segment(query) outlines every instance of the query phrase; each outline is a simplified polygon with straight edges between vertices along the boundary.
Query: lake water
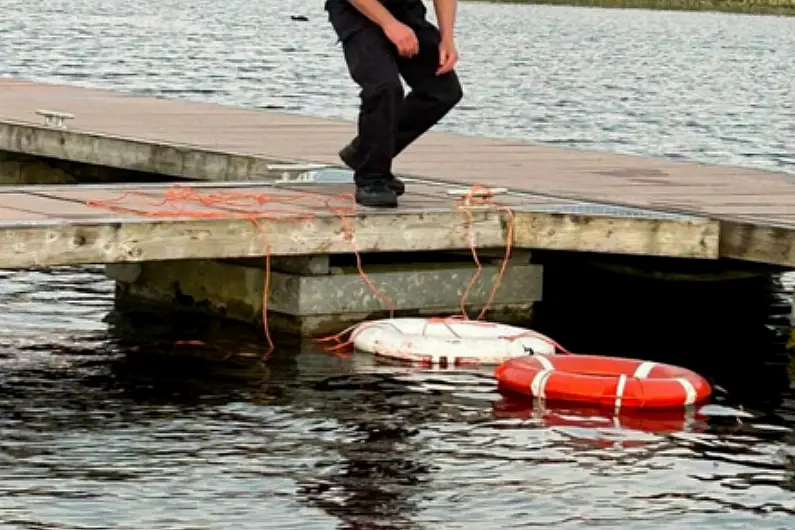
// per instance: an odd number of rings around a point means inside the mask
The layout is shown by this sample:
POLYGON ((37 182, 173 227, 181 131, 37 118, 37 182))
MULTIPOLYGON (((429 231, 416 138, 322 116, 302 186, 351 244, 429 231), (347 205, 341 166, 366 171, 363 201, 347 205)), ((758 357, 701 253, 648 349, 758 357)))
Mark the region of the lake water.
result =
MULTIPOLYGON (((546 325, 566 346, 676 361, 698 369, 720 386, 714 405, 744 409, 746 415, 714 416, 677 432, 659 433, 617 428, 615 420, 574 413, 542 416, 501 401, 486 373, 413 373, 374 366, 365 355, 344 360, 286 340, 267 368, 183 360, 167 343, 198 336, 229 351, 245 351, 258 336, 219 324, 198 332, 194 320, 122 318, 112 314, 113 286, 96 267, 1 273, 0 291, 0 526, 11 529, 118 529, 281 528, 323 529, 636 528, 795 528, 795 400, 787 386, 773 384, 781 375, 781 338, 791 286, 750 282, 720 293, 714 287, 626 286, 626 292, 600 293, 600 271, 568 280, 561 266, 559 306, 546 308, 546 325)), ((747 16, 464 3, 459 10, 460 71, 466 99, 438 128, 575 146, 795 172, 795 19, 747 16)), ((0 26, 0 75, 353 119, 357 96, 319 1, 53 0, 5 0, 0 26)))

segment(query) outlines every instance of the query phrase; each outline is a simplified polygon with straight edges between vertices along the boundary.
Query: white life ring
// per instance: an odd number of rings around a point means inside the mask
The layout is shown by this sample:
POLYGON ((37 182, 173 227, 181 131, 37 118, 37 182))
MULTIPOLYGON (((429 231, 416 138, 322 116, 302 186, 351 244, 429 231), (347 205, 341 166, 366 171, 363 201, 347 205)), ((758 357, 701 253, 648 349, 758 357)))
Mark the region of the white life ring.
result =
POLYGON ((535 331, 498 323, 455 319, 396 318, 364 322, 356 326, 350 336, 356 349, 386 358, 414 363, 449 366, 497 365, 511 358, 537 354, 554 355, 558 346, 553 340, 535 331))

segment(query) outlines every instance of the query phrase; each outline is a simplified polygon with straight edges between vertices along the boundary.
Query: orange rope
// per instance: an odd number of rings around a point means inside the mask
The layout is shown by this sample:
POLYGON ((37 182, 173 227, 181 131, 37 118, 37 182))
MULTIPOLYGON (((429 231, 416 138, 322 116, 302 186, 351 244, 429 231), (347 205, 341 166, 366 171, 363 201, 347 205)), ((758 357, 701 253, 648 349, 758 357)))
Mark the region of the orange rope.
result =
MULTIPOLYGON (((376 288, 363 269, 361 257, 353 239, 354 231, 351 218, 357 211, 353 194, 347 193, 329 197, 318 193, 281 193, 276 188, 270 193, 258 193, 227 191, 202 192, 197 189, 177 184, 166 189, 161 197, 153 197, 151 192, 127 191, 114 198, 88 201, 86 205, 122 214, 136 214, 147 218, 247 219, 254 225, 263 241, 265 264, 262 304, 262 321, 268 346, 266 358, 270 356, 275 348, 269 329, 267 312, 271 275, 271 251, 263 219, 287 223, 307 221, 317 217, 318 212, 328 212, 339 219, 345 240, 349 242, 356 261, 358 273, 368 287, 384 304, 393 318, 395 310, 393 302, 376 288), (144 205, 124 204, 129 200, 142 202, 144 205)), ((506 250, 488 298, 476 320, 481 320, 490 307, 507 268, 511 252, 515 227, 515 217, 511 208, 493 203, 493 195, 488 188, 473 186, 454 208, 466 216, 467 221, 464 235, 477 268, 460 301, 461 314, 443 318, 471 320, 466 311, 466 301, 483 270, 471 232, 474 221, 471 206, 499 211, 507 215, 506 250)), ((326 351, 336 353, 353 342, 341 339, 356 326, 352 326, 340 333, 316 340, 320 342, 335 342, 336 345, 326 347, 326 351)))

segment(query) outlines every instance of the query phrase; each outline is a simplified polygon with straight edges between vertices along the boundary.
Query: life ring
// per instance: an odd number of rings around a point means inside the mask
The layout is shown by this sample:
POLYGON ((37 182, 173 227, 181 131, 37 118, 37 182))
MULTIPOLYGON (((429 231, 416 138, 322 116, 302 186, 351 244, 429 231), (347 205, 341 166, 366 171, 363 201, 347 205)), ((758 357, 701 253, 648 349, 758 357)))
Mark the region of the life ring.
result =
POLYGON ((675 366, 647 361, 592 355, 565 355, 549 357, 538 354, 509 360, 497 367, 494 374, 500 388, 552 402, 585 403, 611 407, 617 410, 624 408, 650 408, 661 409, 688 406, 703 402, 711 395, 711 387, 705 379, 691 370, 675 366))
POLYGON ((449 366, 476 366, 486 364, 499 364, 511 358, 539 353, 554 355, 559 347, 555 341, 534 331, 505 324, 449 318, 396 318, 364 322, 353 328, 350 337, 355 348, 381 357, 415 364, 449 366))

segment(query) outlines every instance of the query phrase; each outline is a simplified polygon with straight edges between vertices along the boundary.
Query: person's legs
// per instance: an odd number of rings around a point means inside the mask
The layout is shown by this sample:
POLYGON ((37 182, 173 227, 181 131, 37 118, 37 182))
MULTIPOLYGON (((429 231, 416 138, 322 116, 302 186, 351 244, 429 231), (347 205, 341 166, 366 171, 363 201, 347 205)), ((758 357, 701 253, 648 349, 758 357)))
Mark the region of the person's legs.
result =
POLYGON ((398 127, 395 140, 394 156, 396 156, 415 140, 436 124, 462 99, 463 91, 457 75, 454 70, 441 75, 436 75, 439 63, 439 49, 440 35, 435 27, 428 25, 414 28, 420 44, 420 53, 411 58, 398 58, 397 62, 400 73, 412 90, 402 102, 399 113, 398 127))
MULTIPOLYGON (((355 171, 359 167, 360 163, 358 152, 359 140, 358 134, 351 142, 343 147, 338 153, 340 158, 344 164, 355 171)), ((388 187, 398 196, 403 195, 405 191, 405 186, 403 182, 392 174, 390 174, 387 183, 388 187)))
POLYGON ((394 153, 398 113, 404 94, 394 50, 380 28, 374 25, 367 25, 346 38, 343 42, 344 55, 351 77, 361 88, 360 94, 361 102, 358 120, 357 162, 354 168, 354 178, 357 189, 357 200, 361 205, 391 207, 397 206, 396 194, 388 185, 391 178, 391 164, 394 153))
MULTIPOLYGON (((397 57, 396 62, 400 73, 412 90, 402 101, 398 113, 398 120, 393 157, 396 156, 415 140, 439 121, 461 100, 463 93, 457 74, 453 71, 437 76, 436 71, 438 67, 440 34, 431 24, 413 27, 420 45, 420 53, 411 58, 397 57)), ((356 168, 361 162, 359 151, 359 138, 358 136, 340 151, 340 157, 350 168, 356 168)), ((401 194, 405 186, 397 179, 393 185, 401 194)))

